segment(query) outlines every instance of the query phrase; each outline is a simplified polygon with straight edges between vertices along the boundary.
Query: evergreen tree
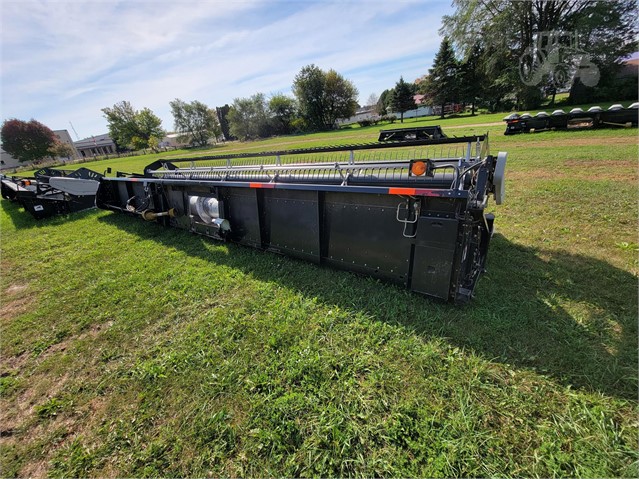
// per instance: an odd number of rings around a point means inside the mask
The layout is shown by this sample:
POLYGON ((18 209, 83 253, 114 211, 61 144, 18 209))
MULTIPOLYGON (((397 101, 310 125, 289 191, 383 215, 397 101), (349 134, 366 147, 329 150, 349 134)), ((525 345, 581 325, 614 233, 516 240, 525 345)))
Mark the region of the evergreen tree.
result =
POLYGON ((434 105, 441 105, 441 118, 444 118, 444 110, 446 103, 452 102, 458 99, 459 93, 459 64, 456 58, 449 39, 445 37, 442 42, 439 50, 435 57, 432 68, 429 71, 429 80, 426 86, 426 93, 434 105))
POLYGON ((392 97, 393 89, 386 89, 381 94, 377 103, 376 111, 378 115, 383 116, 387 114, 389 109, 390 101, 392 97))
POLYGON ((482 67, 482 60, 483 50, 480 42, 476 42, 471 51, 467 59, 460 65, 459 74, 459 78, 460 98, 463 102, 471 104, 471 113, 475 116, 475 108, 477 100, 480 100, 484 95, 486 80, 482 67))
POLYGON ((230 132, 230 127, 228 117, 229 112, 232 108, 226 103, 224 106, 216 108, 217 114, 223 137, 226 141, 230 141, 236 139, 230 132))
POLYGON ((391 107, 394 112, 400 113, 400 122, 403 123, 403 116, 405 112, 417 108, 417 106, 413 98, 414 94, 413 88, 400 77, 400 80, 396 83, 391 96, 391 107))

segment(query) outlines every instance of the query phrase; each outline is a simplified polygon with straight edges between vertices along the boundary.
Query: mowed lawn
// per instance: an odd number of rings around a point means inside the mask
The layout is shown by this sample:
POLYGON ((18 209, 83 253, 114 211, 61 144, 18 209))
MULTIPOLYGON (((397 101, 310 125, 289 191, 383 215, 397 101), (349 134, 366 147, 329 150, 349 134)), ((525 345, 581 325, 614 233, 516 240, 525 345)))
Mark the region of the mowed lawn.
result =
MULTIPOLYGON (((438 303, 375 280, 188 234, 106 211, 93 211, 38 222, 13 203, 1 200, 0 429, 2 476, 103 477, 183 476, 446 477, 458 476, 595 477, 638 477, 637 375, 637 276, 639 272, 637 233, 637 129, 542 133, 505 137, 501 114, 458 119, 409 121, 403 125, 438 124, 450 135, 490 132, 491 152, 508 151, 506 204, 494 207, 496 232, 474 302, 464 307, 438 303)), ((220 146, 206 154, 374 141, 383 125, 220 146)), ((139 172, 155 155, 83 165, 101 171, 108 167, 139 172)))

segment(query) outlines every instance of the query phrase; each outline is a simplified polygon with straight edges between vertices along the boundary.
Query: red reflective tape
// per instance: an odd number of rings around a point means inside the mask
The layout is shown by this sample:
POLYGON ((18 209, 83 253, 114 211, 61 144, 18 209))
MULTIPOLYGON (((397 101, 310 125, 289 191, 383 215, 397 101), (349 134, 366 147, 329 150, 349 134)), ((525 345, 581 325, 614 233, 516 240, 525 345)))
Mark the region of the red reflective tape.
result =
POLYGON ((249 183, 250 188, 275 188, 275 186, 274 184, 264 183, 256 183, 250 182, 252 183, 249 183))
POLYGON ((388 192, 389 194, 400 195, 415 195, 416 193, 416 189, 412 188, 401 188, 395 187, 397 188, 389 188, 388 192))

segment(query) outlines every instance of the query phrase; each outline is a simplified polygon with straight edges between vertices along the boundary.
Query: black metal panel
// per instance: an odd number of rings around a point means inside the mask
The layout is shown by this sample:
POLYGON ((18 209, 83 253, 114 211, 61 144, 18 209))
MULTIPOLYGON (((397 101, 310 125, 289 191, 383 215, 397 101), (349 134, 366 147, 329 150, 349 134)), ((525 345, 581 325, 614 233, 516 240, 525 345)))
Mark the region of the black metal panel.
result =
POLYGON ((459 222, 455 219, 450 219, 426 217, 421 217, 417 233, 412 273, 411 290, 448 300, 455 252, 458 238, 459 222))
POLYGON ((309 191, 279 190, 262 190, 263 195, 262 202, 262 228, 264 244, 269 250, 286 253, 288 255, 299 257, 319 263, 320 259, 320 243, 318 197, 318 192, 309 191))
POLYGON ((394 129, 384 130, 380 130, 378 141, 382 142, 387 141, 399 141, 422 140, 436 140, 442 138, 447 138, 438 124, 433 126, 394 129))
POLYGON ((65 211, 65 204, 63 198, 56 200, 58 201, 50 200, 43 200, 39 198, 34 194, 30 192, 25 193, 23 192, 18 192, 18 200, 28 213, 29 212, 35 219, 44 219, 55 215, 67 213, 69 211, 65 211))
POLYGON ((262 244, 260 229, 260 223, 258 203, 256 194, 258 190, 254 189, 228 188, 220 188, 220 199, 224 200, 225 208, 225 212, 224 217, 229 220, 231 227, 231 239, 239 243, 261 248, 262 244))
POLYGON ((568 115, 564 114, 554 114, 549 117, 549 127, 554 128, 558 128, 560 129, 567 128, 568 119, 568 115))
POLYGON ((449 299, 450 283, 454 257, 454 251, 450 249, 431 246, 424 247, 420 246, 416 246, 414 256, 411 290, 439 298, 445 300, 449 299))
POLYGON ((602 111, 600 117, 601 121, 609 123, 620 124, 630 123, 636 126, 638 121, 638 114, 639 110, 635 109, 625 108, 627 109, 611 110, 602 111))
POLYGON ((378 195, 366 195, 325 193, 323 227, 326 244, 326 262, 341 268, 368 274, 401 284, 407 284, 408 278, 411 241, 403 236, 403 224, 398 222, 396 218, 397 205, 403 201, 398 196, 378 195))

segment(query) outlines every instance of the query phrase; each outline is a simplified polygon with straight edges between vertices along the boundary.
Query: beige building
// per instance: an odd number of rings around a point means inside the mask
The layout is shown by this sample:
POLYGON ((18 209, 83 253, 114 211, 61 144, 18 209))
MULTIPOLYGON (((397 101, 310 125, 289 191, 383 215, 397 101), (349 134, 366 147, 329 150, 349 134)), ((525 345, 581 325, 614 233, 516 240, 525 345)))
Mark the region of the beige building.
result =
POLYGON ((71 157, 63 158, 59 158, 57 159, 68 160, 66 161, 77 159, 78 157, 78 153, 74 145, 74 143, 68 131, 66 130, 54 130, 53 132, 58 140, 59 141, 68 145, 73 149, 73 153, 71 157))

